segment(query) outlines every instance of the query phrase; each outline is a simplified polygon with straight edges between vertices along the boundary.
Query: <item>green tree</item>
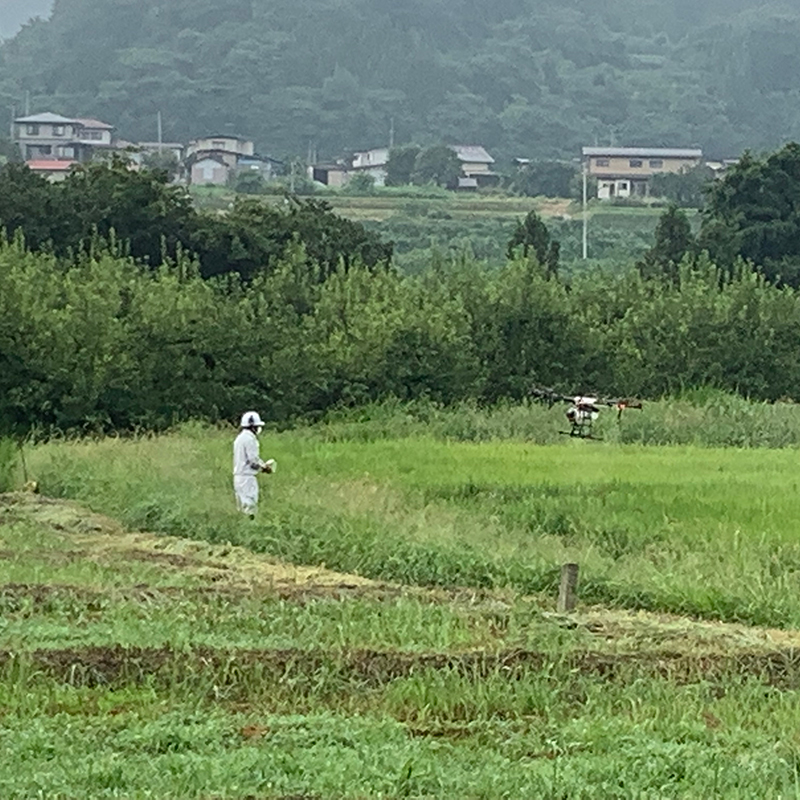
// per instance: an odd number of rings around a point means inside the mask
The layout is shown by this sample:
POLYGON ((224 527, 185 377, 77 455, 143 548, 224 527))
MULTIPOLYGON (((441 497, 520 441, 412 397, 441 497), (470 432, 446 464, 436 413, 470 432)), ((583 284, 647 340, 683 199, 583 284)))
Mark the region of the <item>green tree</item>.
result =
POLYGON ((0 168, 0 225, 11 238, 18 230, 23 234, 29 247, 39 249, 52 242, 56 246, 63 246, 67 231, 68 222, 64 205, 59 200, 59 194, 44 178, 34 173, 25 164, 9 163, 0 168))
POLYGON ((527 259, 531 250, 540 265, 546 268, 547 275, 556 276, 558 272, 560 252, 560 243, 552 239, 546 225, 535 210, 531 210, 522 221, 518 221, 515 231, 507 245, 507 256, 510 260, 516 256, 520 247, 522 251, 522 257, 527 259))
POLYGON ((160 152, 154 151, 146 153, 142 159, 142 164, 147 170, 166 173, 169 181, 173 180, 178 176, 180 169, 179 161, 175 153, 171 150, 164 150, 160 152))
POLYGON ((386 186, 403 186, 411 183, 416 161, 421 149, 419 146, 411 144, 405 146, 390 148, 387 164, 387 169, 386 186))
POLYGON ((348 181, 345 190, 348 194, 361 195, 368 195, 374 193, 375 182, 375 178, 370 174, 363 172, 356 172, 348 181))
POLYGON ((155 266, 161 263, 165 255, 174 256, 186 240, 196 214, 186 191, 181 187, 169 186, 167 173, 162 171, 133 170, 125 159, 115 158, 110 163, 90 163, 75 170, 55 190, 69 224, 67 234, 59 244, 62 252, 67 248, 77 249, 88 245, 95 236, 108 237, 113 229, 118 240, 126 243, 132 256, 155 266))
POLYGON ((449 147, 445 145, 437 145, 421 150, 416 157, 412 177, 412 182, 418 185, 422 185, 431 183, 451 189, 457 188, 459 179, 462 174, 461 163, 455 152, 449 147))
POLYGON ((713 170, 702 164, 676 173, 662 172, 653 176, 651 180, 651 194, 657 197, 662 197, 681 207, 690 208, 701 208, 705 205, 706 195, 714 178, 713 170))
POLYGON ((742 258, 753 262, 771 282, 795 287, 800 286, 800 144, 793 142, 760 159, 747 152, 719 181, 712 184, 699 238, 700 247, 708 250, 717 264, 732 269, 737 259, 742 258))
POLYGON ((237 193, 258 195, 263 194, 266 187, 266 182, 261 174, 255 171, 246 170, 238 173, 234 179, 234 188, 237 193))
POLYGON ((514 176, 510 185, 511 191, 528 196, 571 197, 571 186, 577 172, 574 165, 558 161, 537 161, 520 168, 514 176))
POLYGON ((696 243, 687 214, 675 205, 671 205, 661 216, 655 231, 655 243, 636 266, 644 279, 664 278, 673 283, 678 282, 680 265, 686 255, 694 253, 696 249, 696 243))

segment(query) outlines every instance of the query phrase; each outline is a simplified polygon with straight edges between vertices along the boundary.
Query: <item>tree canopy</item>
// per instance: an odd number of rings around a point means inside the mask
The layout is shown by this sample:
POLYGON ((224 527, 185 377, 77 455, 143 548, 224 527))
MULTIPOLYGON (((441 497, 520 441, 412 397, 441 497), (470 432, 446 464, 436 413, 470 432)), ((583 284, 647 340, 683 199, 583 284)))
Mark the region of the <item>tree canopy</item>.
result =
POLYGON ((197 212, 184 188, 168 185, 166 171, 131 170, 123 160, 115 160, 110 163, 92 163, 73 170, 63 182, 51 184, 22 164, 8 164, 0 168, 0 226, 12 237, 19 231, 32 250, 51 250, 58 256, 74 256, 91 248, 97 240, 104 243, 113 238, 121 249, 139 262, 155 267, 184 253, 197 258, 201 275, 207 277, 234 272, 247 281, 262 271, 271 271, 290 245, 299 244, 321 279, 342 265, 347 269, 357 262, 371 268, 391 262, 393 246, 359 224, 336 215, 325 201, 300 199, 287 196, 279 206, 252 199, 239 199, 225 216, 197 212))
POLYGON ((771 282, 800 286, 800 144, 789 143, 776 152, 760 157, 747 153, 730 169, 723 179, 714 183, 710 188, 699 243, 722 266, 731 267, 738 258, 752 261, 771 282))

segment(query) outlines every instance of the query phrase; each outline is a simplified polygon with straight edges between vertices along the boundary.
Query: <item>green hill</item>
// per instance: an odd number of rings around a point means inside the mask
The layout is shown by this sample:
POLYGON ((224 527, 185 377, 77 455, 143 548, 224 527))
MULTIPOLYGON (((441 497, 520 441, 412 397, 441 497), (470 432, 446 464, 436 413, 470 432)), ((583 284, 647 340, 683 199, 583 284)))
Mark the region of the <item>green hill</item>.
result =
POLYGON ((469 0, 337 0, 135 0, 57 0, 51 20, 31 24, 0 48, 0 126, 9 123, 10 107, 30 93, 31 109, 97 116, 113 122, 126 139, 154 139, 157 111, 164 113, 166 138, 182 140, 208 132, 231 131, 255 137, 260 150, 280 155, 317 153, 321 158, 386 143, 393 121, 396 140, 482 142, 502 161, 512 156, 575 157, 581 144, 701 145, 710 155, 737 155, 744 147, 767 148, 800 134, 796 77, 800 71, 800 10, 786 5, 747 0, 641 2, 630 0, 501 0, 490 5, 469 0))

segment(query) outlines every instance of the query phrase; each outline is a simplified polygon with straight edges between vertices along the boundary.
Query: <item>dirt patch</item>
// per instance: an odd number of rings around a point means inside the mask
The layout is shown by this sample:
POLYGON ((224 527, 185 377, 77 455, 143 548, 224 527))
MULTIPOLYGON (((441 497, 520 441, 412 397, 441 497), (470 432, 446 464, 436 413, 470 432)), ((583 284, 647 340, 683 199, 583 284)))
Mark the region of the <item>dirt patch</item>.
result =
POLYGON ((521 679, 526 673, 547 671, 555 680, 579 674, 626 684, 644 678, 661 678, 682 684, 701 682, 718 684, 721 691, 732 678, 753 677, 767 685, 794 690, 800 688, 800 652, 795 650, 729 656, 670 654, 615 655, 596 652, 581 652, 558 657, 538 651, 517 650, 491 654, 485 652, 417 654, 363 650, 334 653, 311 650, 216 650, 208 647, 179 651, 169 648, 128 648, 118 646, 40 650, 26 654, 0 651, 0 669, 17 659, 30 663, 37 671, 69 684, 117 686, 148 681, 182 682, 196 680, 222 687, 252 688, 255 680, 261 688, 276 682, 302 687, 320 686, 321 676, 346 690, 379 688, 395 680, 430 671, 451 673, 478 680, 496 677, 511 681, 521 679))
POLYGON ((47 612, 62 608, 79 606, 83 609, 90 611, 100 610, 107 603, 107 597, 91 590, 82 587, 66 585, 18 584, 7 584, 0 587, 0 613, 13 614, 22 612, 26 614, 47 612))
MULTIPOLYGON (((251 590, 268 589, 286 595, 296 593, 302 596, 331 596, 343 591, 351 593, 396 592, 395 588, 354 575, 341 573, 321 567, 294 566, 240 547, 228 545, 215 545, 185 538, 160 536, 152 533, 127 531, 116 521, 70 502, 27 493, 0 494, 0 519, 4 514, 13 516, 14 521, 24 520, 45 528, 60 539, 58 550, 42 551, 43 560, 65 562, 77 557, 112 566, 128 561, 148 563, 165 570, 165 579, 178 570, 182 576, 197 578, 198 582, 213 582, 217 588, 229 588, 233 590, 251 590)), ((3 548, 10 558, 18 556, 16 552, 3 548)))

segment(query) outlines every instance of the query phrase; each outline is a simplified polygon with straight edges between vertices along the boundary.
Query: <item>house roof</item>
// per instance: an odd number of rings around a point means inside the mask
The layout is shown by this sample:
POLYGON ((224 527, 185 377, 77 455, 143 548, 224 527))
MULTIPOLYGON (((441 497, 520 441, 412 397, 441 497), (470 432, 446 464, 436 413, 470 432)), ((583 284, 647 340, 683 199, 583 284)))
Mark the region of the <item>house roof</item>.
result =
POLYGON ((92 118, 76 118, 75 121, 88 128, 107 130, 113 130, 114 126, 92 118))
POLYGON ((45 112, 39 114, 16 118, 14 123, 31 124, 76 124, 78 120, 66 117, 50 112, 45 112))
POLYGON ((283 162, 271 157, 258 154, 248 155, 242 155, 240 154, 237 160, 239 164, 256 163, 264 163, 269 162, 277 164, 282 164, 283 162))
POLYGON ((233 134, 215 134, 211 135, 206 135, 200 136, 190 142, 190 144, 195 144, 201 140, 220 139, 229 139, 244 142, 248 142, 253 141, 246 137, 233 134))
POLYGON ((635 147, 582 147, 583 156, 590 157, 594 156, 660 158, 702 158, 702 150, 695 148, 657 148, 635 147))
POLYGON ((25 163, 31 170, 36 171, 61 172, 69 170, 72 166, 77 164, 78 162, 74 160, 30 160, 25 163))
POLYGON ((495 162, 494 158, 490 156, 483 146, 471 145, 451 145, 450 147, 462 162, 477 163, 483 163, 490 164, 495 162))
POLYGON ((160 148, 164 150, 185 150, 185 145, 178 142, 153 142, 141 141, 143 142, 131 143, 126 143, 134 147, 138 147, 144 150, 157 150, 160 148))

